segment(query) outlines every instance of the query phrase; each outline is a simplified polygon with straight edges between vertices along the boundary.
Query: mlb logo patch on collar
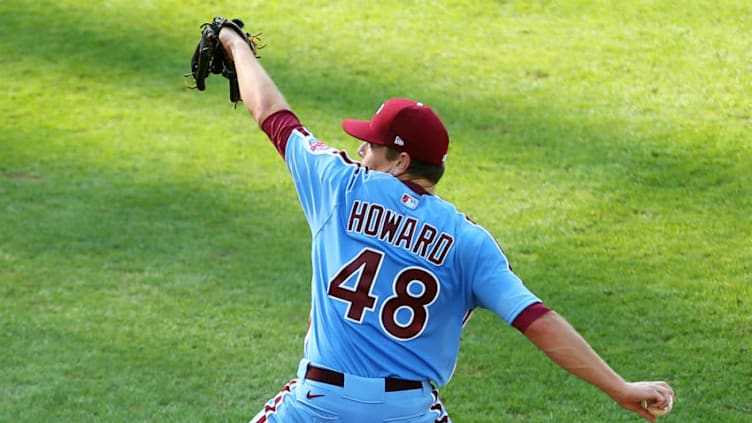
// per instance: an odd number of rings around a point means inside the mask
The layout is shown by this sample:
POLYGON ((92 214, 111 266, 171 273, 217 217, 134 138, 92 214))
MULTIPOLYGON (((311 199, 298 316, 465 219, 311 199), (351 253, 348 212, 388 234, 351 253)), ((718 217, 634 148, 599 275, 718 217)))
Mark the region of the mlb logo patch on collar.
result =
POLYGON ((407 193, 404 193, 401 198, 400 202, 407 207, 411 209, 415 209, 418 206, 419 200, 411 195, 407 193))

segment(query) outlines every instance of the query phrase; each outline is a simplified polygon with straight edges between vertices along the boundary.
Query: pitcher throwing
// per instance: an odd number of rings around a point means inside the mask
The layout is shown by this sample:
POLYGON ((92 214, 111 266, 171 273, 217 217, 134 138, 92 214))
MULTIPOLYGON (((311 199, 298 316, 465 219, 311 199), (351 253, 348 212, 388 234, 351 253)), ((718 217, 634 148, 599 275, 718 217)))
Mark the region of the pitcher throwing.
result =
POLYGON ((275 147, 290 172, 312 235, 312 264, 310 324, 297 374, 250 422, 440 423, 452 421, 439 398, 438 388, 448 383, 455 368, 462 329, 473 310, 479 307, 490 310, 518 330, 562 368, 603 391, 621 406, 653 422, 655 418, 641 403, 660 408, 674 402, 674 392, 666 382, 627 382, 606 364, 569 323, 529 290, 512 270, 506 256, 492 235, 436 194, 436 185, 443 175, 450 138, 439 116, 430 106, 414 100, 398 98, 385 100, 370 120, 344 119, 343 131, 363 142, 358 151, 358 162, 320 141, 301 123, 259 61, 247 36, 231 25, 219 26, 217 44, 234 73, 242 102, 275 147))

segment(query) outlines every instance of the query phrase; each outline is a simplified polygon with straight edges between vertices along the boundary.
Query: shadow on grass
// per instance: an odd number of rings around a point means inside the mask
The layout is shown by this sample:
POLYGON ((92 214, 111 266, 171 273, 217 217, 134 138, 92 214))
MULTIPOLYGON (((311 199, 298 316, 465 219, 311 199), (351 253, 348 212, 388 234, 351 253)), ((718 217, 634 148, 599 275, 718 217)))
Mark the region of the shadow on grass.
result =
MULTIPOLYGON (((86 70, 87 78, 112 81, 112 73, 129 78, 129 88, 143 90, 144 96, 153 91, 152 81, 178 80, 189 69, 189 60, 198 32, 198 23, 169 22, 169 16, 131 15, 125 21, 117 9, 103 6, 95 10, 52 2, 37 2, 35 7, 4 7, 5 30, 14 36, 0 41, 9 56, 36 56, 43 62, 65 64, 71 76, 86 70), (142 81, 142 87, 130 85, 130 81, 142 81)), ((425 93, 426 97, 437 98, 450 126, 456 117, 468 119, 472 133, 498 133, 499 142, 538 152, 539 163, 531 163, 530 167, 571 166, 563 157, 582 158, 586 165, 599 165, 606 158, 621 160, 623 166, 611 169, 624 172, 624 180, 647 173, 645 180, 648 185, 672 184, 679 179, 690 188, 688 195, 706 181, 698 174, 723 158, 705 156, 706 162, 686 163, 698 158, 683 151, 665 151, 664 140, 645 140, 645 134, 622 133, 608 122, 582 127, 568 116, 572 113, 554 99, 519 99, 511 101, 507 94, 490 92, 463 101, 461 92, 425 93)), ((317 107, 327 110, 341 110, 344 104, 354 104, 367 117, 376 107, 374 97, 391 90, 389 85, 375 81, 359 80, 346 69, 329 66, 324 75, 320 69, 308 73, 305 62, 292 68, 289 62, 275 62, 275 57, 285 57, 279 52, 262 60, 268 68, 280 69, 279 84, 284 92, 290 95, 303 91, 311 93, 317 107), (355 83, 343 88, 343 81, 355 83)), ((507 145, 488 146, 457 132, 456 137, 469 147, 464 161, 496 162, 504 155, 496 154, 507 145)), ((736 157, 729 158, 728 163, 741 163, 714 169, 720 181, 748 179, 749 151, 739 151, 729 147, 736 157)), ((411 90, 421 86, 420 75, 416 75, 403 84, 411 90)))
MULTIPOLYGON (((587 181, 583 189, 607 194, 607 198, 594 198, 575 205, 560 217, 549 217, 551 227, 566 226, 571 216, 619 204, 628 206, 623 217, 627 221, 641 215, 663 215, 686 202, 696 209, 692 227, 707 217, 706 209, 721 204, 722 212, 741 217, 750 206, 752 160, 748 152, 724 148, 723 144, 705 148, 699 141, 672 146, 666 139, 650 140, 645 133, 630 133, 611 122, 578 122, 560 102, 534 99, 513 99, 503 93, 482 93, 470 100, 463 100, 460 92, 424 93, 428 97, 437 98, 438 106, 450 127, 462 127, 454 136, 463 156, 450 163, 448 180, 453 172, 473 172, 479 167, 490 171, 482 177, 489 195, 505 194, 506 187, 491 180, 495 171, 509 170, 530 179, 527 188, 532 196, 539 195, 536 185, 559 184, 576 187, 579 180, 587 181), (490 137, 495 145, 484 144, 490 137), (662 204, 668 197, 673 204, 662 204)), ((184 25, 174 21, 169 29, 157 23, 170 21, 168 16, 138 15, 136 9, 125 19, 114 9, 87 10, 48 1, 32 8, 4 7, 6 30, 15 36, 0 41, 8 55, 28 56, 63 67, 72 75, 83 73, 92 80, 109 81, 114 74, 135 91, 147 96, 154 93, 156 83, 177 82, 185 70, 198 33, 196 22, 184 25)), ((392 90, 376 81, 361 80, 346 69, 334 67, 311 72, 302 63, 297 69, 275 60, 280 54, 263 58, 267 67, 281 70, 278 85, 287 93, 308 92, 316 108, 340 114, 345 104, 357 105, 367 118, 373 108, 374 94, 392 90), (349 82, 346 90, 340 81, 349 82)), ((184 197, 205 196, 211 200, 213 192, 197 185, 182 185, 172 182, 165 191, 184 197)), ((150 212, 146 217, 167 226, 181 216, 150 212)), ((146 184, 136 187, 140 197, 159 196, 163 189, 146 184)), ((108 204, 127 209, 147 207, 147 201, 135 201, 126 205, 111 197, 108 204)), ((273 214, 277 227, 288 226, 279 219, 293 220, 297 210, 273 214)), ((245 211, 250 215, 271 215, 260 203, 252 202, 245 211)), ((232 194, 221 196, 227 204, 244 203, 244 198, 232 194)), ((417 91, 422 82, 415 75, 403 85, 417 91)), ((280 193, 271 188, 255 198, 280 198, 280 193)), ((107 168, 96 171, 105 185, 109 177, 107 168)), ((225 222, 218 222, 212 233, 217 236, 225 222)), ((110 184, 118 184, 122 175, 113 175, 110 184)), ((156 209, 169 211, 171 204, 160 204, 156 209)), ((101 166, 91 161, 85 167, 101 166)), ((233 226, 225 232, 237 232, 233 226)), ((109 216, 116 219, 127 216, 109 216)))
MULTIPOLYGON (((617 204, 628 204, 624 219, 628 220, 640 215, 665 214, 685 203, 693 206, 696 220, 686 224, 693 226, 708 218, 707 208, 718 207, 733 218, 728 220, 735 225, 750 207, 752 158, 748 152, 718 142, 703 144, 703 138, 712 138, 716 134, 707 134, 674 146, 671 139, 649 139, 646 133, 631 133, 613 122, 579 122, 561 102, 547 99, 513 99, 503 93, 481 93, 470 100, 464 100, 461 92, 424 93, 438 100, 438 107, 450 126, 463 128, 453 135, 463 156, 450 163, 449 181, 453 172, 473 172, 477 168, 488 169, 492 178, 496 170, 510 170, 530 179, 530 195, 537 195, 536 185, 564 183, 576 187, 579 180, 589 179, 584 189, 607 194, 608 198, 597 198, 575 205, 560 221, 551 216, 551 226, 564 226, 571 215, 617 204), (495 145, 484 144, 490 137, 495 145), (671 204, 663 204, 667 197, 671 204)), ((93 80, 109 81, 114 74, 132 89, 146 96, 154 93, 156 81, 176 83, 185 70, 198 33, 197 23, 170 22, 169 16, 151 16, 133 9, 125 20, 117 9, 89 10, 47 1, 28 8, 3 6, 7 31, 14 36, 0 41, 9 56, 36 57, 38 62, 54 63, 73 75, 84 73, 93 80)), ((275 59, 279 54, 263 58, 267 67, 280 70, 279 84, 286 93, 308 92, 316 108, 338 114, 346 104, 356 105, 367 117, 373 109, 374 94, 392 90, 376 81, 361 80, 344 69, 335 67, 309 72, 304 63, 294 69, 275 59), (340 81, 348 82, 346 89, 340 81)), ((169 191, 187 196, 203 189, 198 186, 178 186, 173 183, 169 191)), ((511 188, 484 178, 489 195, 511 188)), ((412 76, 403 85, 414 91, 422 84, 418 76, 412 76)), ((252 203, 247 211, 251 215, 264 214, 259 203, 252 203)), ((230 205, 244 200, 230 194, 223 199, 230 205)), ((738 231, 749 233, 747 228, 733 226, 725 235, 738 231)), ((291 219, 295 212, 286 212, 273 218, 291 219)), ((280 196, 272 189, 262 195, 272 199, 280 196)), ((143 197, 156 189, 142 184, 143 197)), ((97 173, 106 181, 108 169, 99 169, 97 173)), ((162 223, 174 220, 177 216, 163 216, 162 223)), ((86 162, 86 167, 100 165, 86 162)), ((677 130, 677 137, 686 134, 677 130)))
MULTIPOLYGON (((222 183, 214 184, 199 178, 178 181, 142 178, 134 171, 118 170, 99 160, 63 156, 58 162, 47 156, 51 175, 71 180, 47 181, 31 172, 0 172, 0 189, 5 199, 0 259, 13 264, 16 256, 30 257, 32 264, 70 270, 69 275, 54 275, 75 288, 80 267, 94 267, 94 275, 84 276, 84 284, 103 284, 97 277, 113 277, 112 285, 137 278, 148 299, 190 298, 196 293, 209 295, 212 288, 226 291, 226 296, 205 297, 210 305, 239 299, 261 301, 265 311, 294 313, 292 305, 279 308, 277 300, 288 299, 297 307, 307 299, 308 232, 289 184, 234 190, 222 183), (157 293, 148 293, 150 283, 163 289, 157 293)), ((463 156, 452 157, 449 172, 474 172, 481 166, 487 174, 479 176, 488 195, 503 201, 509 190, 497 177, 506 172, 518 175, 513 181, 525 183, 513 201, 544 193, 537 185, 560 184, 603 194, 608 197, 573 200, 571 209, 540 222, 527 222, 520 230, 519 248, 546 251, 581 252, 569 243, 601 240, 581 236, 590 222, 577 222, 571 233, 552 234, 530 242, 524 233, 532 228, 547 233, 559 227, 571 227, 570 219, 594 218, 590 212, 625 206, 621 222, 605 222, 617 228, 602 235, 610 236, 636 222, 648 222, 642 229, 657 229, 672 220, 671 210, 689 206, 691 219, 682 226, 689 235, 686 243, 667 243, 701 252, 691 261, 714 260, 748 245, 752 161, 748 152, 721 146, 702 147, 700 139, 675 147, 663 139, 651 140, 607 122, 578 123, 561 102, 513 98, 496 92, 480 93, 471 100, 462 100, 462 92, 429 92, 453 131, 463 156), (714 229, 712 220, 721 214, 729 218, 714 229), (484 143, 493 135, 494 145, 484 143)), ((30 7, 1 5, 7 37, 0 39, 5 56, 24 58, 97 82, 119 78, 135 92, 148 97, 181 84, 198 31, 196 23, 172 22, 168 16, 133 15, 123 20, 116 10, 91 11, 49 2, 30 7)), ((279 71, 278 83, 284 92, 309 92, 304 104, 328 114, 372 114, 374 97, 394 89, 334 66, 311 73, 304 63, 293 69, 275 53, 262 58, 268 67, 279 71)), ((572 255, 562 254, 530 264, 536 277, 562 278, 567 284, 581 277, 568 267, 572 255)), ((187 364, 167 355, 174 352, 151 344, 146 364, 135 358, 122 366, 149 366, 149 371, 163 367, 176 368, 187 364)), ((561 290, 562 296, 583 297, 603 312, 620 300, 596 290, 561 290)), ((0 145, 38 139, 40 127, 5 127, 0 145)), ((577 260, 590 262, 590 267, 579 272, 606 276, 613 257, 608 254, 577 260)), ((45 270, 23 268, 41 288, 61 293, 61 280, 49 280, 45 270)), ((672 268, 681 268, 681 252, 648 271, 636 270, 625 276, 635 280, 653 278, 653 271, 673 260, 672 268)), ((45 139, 71 139, 70 132, 43 127, 45 139)), ((120 358, 134 353, 126 342, 113 346, 112 356, 120 358)), ((19 155, 19 169, 40 166, 33 156, 19 155)), ((750 268, 733 263, 724 269, 738 279, 750 268)), ((413 76, 403 86, 420 93, 420 76, 413 76)), ((103 344, 102 338, 95 336, 80 340, 91 349, 103 344)), ((640 234, 625 233, 624 238, 636 237, 635 249, 644 248, 640 234)), ((660 235, 681 238, 683 234, 675 227, 660 235)), ((126 301, 133 292, 117 292, 114 299, 126 301)), ((48 316, 51 321, 67 310, 53 309, 48 316)), ((626 299, 640 304, 640 297, 631 291, 626 299)), ((517 232, 492 223, 493 231, 517 232)), ((525 211, 505 214, 510 219, 524 215, 525 211)), ((629 263, 619 263, 618 269, 633 270, 629 263)), ((85 305, 84 299, 71 298, 71 303, 85 305)), ((650 306, 642 303, 640 310, 648 314, 650 306)), ((181 373, 171 375, 173 382, 184 377, 181 373)), ((180 109, 180 98, 169 102, 180 109)), ((596 331, 614 329, 594 325, 596 331)), ((47 298, 51 305, 61 298, 47 298)), ((73 288, 71 295, 85 293, 73 288)), ((264 387, 264 395, 274 392, 264 387)))

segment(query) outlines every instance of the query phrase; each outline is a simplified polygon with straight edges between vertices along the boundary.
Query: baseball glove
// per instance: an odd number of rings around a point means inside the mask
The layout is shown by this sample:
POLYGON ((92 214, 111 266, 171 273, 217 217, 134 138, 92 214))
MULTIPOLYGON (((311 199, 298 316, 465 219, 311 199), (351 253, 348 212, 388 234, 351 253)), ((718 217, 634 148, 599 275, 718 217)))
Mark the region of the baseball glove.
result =
POLYGON ((192 76, 196 84, 188 88, 195 88, 201 91, 205 90, 205 80, 211 73, 221 75, 229 80, 230 101, 236 103, 241 100, 236 72, 234 64, 225 51, 218 38, 221 28, 229 28, 240 34, 248 43, 255 56, 259 58, 257 51, 265 46, 260 44, 260 33, 252 35, 243 30, 244 24, 242 20, 236 18, 231 20, 217 16, 210 22, 201 25, 201 37, 193 53, 191 60, 191 73, 185 74, 185 77, 192 76))

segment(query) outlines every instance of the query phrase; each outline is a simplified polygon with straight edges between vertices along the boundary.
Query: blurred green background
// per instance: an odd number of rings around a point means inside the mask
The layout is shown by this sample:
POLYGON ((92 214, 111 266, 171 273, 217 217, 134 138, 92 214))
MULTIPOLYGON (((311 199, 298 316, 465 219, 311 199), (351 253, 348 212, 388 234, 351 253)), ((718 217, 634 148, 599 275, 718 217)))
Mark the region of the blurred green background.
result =
MULTIPOLYGON (((184 78, 202 24, 216 15, 241 18, 268 43, 261 60, 303 122, 321 139, 354 154, 357 144, 341 132, 342 117, 369 118, 386 97, 412 97, 430 104, 442 116, 452 136, 447 172, 437 192, 493 232, 528 286, 575 325, 607 361, 627 379, 669 380, 677 391, 677 404, 665 422, 752 422, 752 276, 752 35, 752 5, 744 1, 338 1, 105 1, 4 1, 0 2, 3 25, 0 93, 0 414, 1 422, 246 422, 293 376, 301 353, 309 305, 309 232, 283 163, 242 107, 229 104, 226 80, 211 76, 206 92, 185 89, 184 78)), ((518 333, 487 312, 479 312, 466 328, 456 374, 441 396, 455 422, 633 422, 641 419, 620 409, 603 394, 552 365, 518 333)))

